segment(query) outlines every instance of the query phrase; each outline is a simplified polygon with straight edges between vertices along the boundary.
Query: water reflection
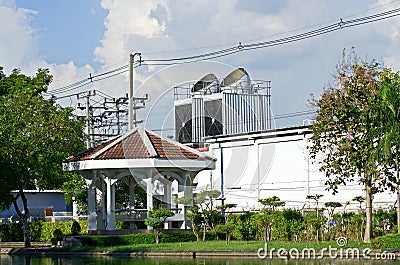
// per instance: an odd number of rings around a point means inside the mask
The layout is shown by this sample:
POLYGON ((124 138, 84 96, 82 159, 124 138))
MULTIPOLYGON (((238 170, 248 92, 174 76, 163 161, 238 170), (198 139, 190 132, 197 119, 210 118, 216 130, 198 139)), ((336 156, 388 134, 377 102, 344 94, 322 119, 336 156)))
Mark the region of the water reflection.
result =
MULTIPOLYGON (((351 260, 330 260, 330 259, 306 261, 296 260, 291 260, 287 261, 283 260, 266 260, 233 258, 223 259, 194 259, 184 258, 180 259, 172 258, 124 258, 102 257, 62 257, 64 258, 55 257, 51 258, 47 257, 40 257, 16 256, 0 255, 0 264, 3 265, 74 265, 78 264, 89 265, 167 265, 173 265, 177 264, 182 265, 278 265, 282 264, 289 265, 338 265, 363 264, 367 265, 380 264, 384 263, 381 261, 351 260)), ((395 262, 383 262, 386 264, 395 264, 395 262)))

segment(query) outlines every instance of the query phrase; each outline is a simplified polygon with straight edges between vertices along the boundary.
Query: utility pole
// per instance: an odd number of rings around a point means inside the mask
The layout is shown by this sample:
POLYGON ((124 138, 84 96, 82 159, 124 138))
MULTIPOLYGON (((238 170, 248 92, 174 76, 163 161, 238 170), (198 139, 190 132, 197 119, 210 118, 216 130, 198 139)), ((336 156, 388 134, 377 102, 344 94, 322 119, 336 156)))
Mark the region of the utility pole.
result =
POLYGON ((134 98, 135 94, 134 81, 134 64, 135 56, 139 56, 139 66, 141 62, 141 53, 133 53, 135 54, 130 54, 129 66, 130 72, 129 84, 128 103, 128 130, 130 130, 137 126, 136 115, 136 103, 134 98))
POLYGON ((85 98, 86 99, 84 108, 80 106, 80 104, 79 103, 78 108, 87 110, 86 111, 86 130, 87 134, 86 147, 88 148, 92 147, 91 135, 92 131, 91 118, 91 114, 90 97, 96 95, 96 93, 93 89, 93 91, 89 91, 83 92, 77 94, 77 99, 85 98))
POLYGON ((86 144, 87 148, 90 148, 91 146, 91 140, 90 136, 91 132, 90 112, 90 100, 88 95, 86 98, 86 118, 87 136, 87 140, 86 144))
POLYGON ((128 100, 128 94, 126 97, 114 98, 112 100, 104 99, 104 104, 105 106, 109 104, 115 105, 115 110, 109 110, 104 113, 112 114, 110 113, 115 113, 116 125, 116 133, 118 136, 121 132, 121 127, 120 114, 122 113, 126 113, 126 111, 125 109, 121 109, 121 106, 127 105, 126 104, 128 100))
POLYGON ((120 105, 116 104, 116 125, 117 129, 116 134, 119 135, 120 133, 120 122, 119 115, 120 109, 119 111, 119 106, 120 105))
POLYGON ((144 108, 145 108, 145 102, 149 100, 150 100, 150 98, 149 94, 145 94, 144 97, 133 97, 132 101, 133 103, 133 123, 134 127, 138 127, 136 126, 144 121, 142 120, 137 120, 137 110, 144 108))

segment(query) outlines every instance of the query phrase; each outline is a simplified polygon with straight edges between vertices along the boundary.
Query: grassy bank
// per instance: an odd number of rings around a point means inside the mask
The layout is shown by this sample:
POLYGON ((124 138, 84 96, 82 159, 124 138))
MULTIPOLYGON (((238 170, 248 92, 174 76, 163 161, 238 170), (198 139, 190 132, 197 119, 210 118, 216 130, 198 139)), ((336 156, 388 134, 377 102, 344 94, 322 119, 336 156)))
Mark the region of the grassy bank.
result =
MULTIPOLYGON (((101 247, 86 247, 72 248, 78 250, 92 250, 121 251, 252 251, 256 252, 260 248, 264 248, 264 243, 260 241, 232 241, 228 247, 225 241, 221 240, 213 240, 215 241, 186 242, 151 244, 134 244, 121 246, 101 247)), ((273 241, 268 244, 269 249, 273 248, 277 249, 282 248, 289 249, 294 248, 298 249, 311 248, 317 249, 328 248, 338 248, 336 241, 330 241, 317 243, 315 242, 297 242, 273 241)), ((370 245, 354 241, 349 241, 347 245, 343 248, 363 248, 370 247, 370 245)))

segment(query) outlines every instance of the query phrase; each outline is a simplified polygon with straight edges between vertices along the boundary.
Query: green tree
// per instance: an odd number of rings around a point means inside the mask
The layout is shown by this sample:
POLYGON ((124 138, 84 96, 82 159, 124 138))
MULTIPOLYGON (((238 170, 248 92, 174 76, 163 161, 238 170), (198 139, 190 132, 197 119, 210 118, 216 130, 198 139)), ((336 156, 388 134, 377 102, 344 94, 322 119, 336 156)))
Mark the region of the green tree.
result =
POLYGON ((3 67, 0 66, 0 96, 9 95, 18 92, 24 91, 30 94, 37 95, 43 92, 46 92, 48 87, 52 80, 52 76, 49 73, 49 69, 38 69, 36 75, 32 77, 22 74, 20 69, 14 69, 8 77, 3 71, 3 67))
POLYGON ((228 222, 224 224, 220 224, 216 225, 216 229, 215 227, 216 232, 218 232, 222 233, 226 235, 226 245, 228 245, 230 244, 230 240, 236 227, 234 223, 228 222))
POLYGON ((333 215, 336 208, 344 206, 339 202, 327 202, 324 204, 326 208, 327 206, 328 208, 328 212, 329 220, 331 220, 333 215))
POLYGON ((203 214, 198 210, 200 210, 198 206, 196 205, 192 205, 193 201, 193 198, 189 197, 182 197, 176 199, 176 203, 179 204, 183 204, 185 208, 186 206, 188 211, 187 213, 183 213, 187 215, 183 217, 185 218, 185 220, 187 216, 190 219, 191 223, 192 230, 195 236, 197 241, 200 241, 200 231, 203 225, 205 225, 203 214))
POLYGON ((332 226, 334 225, 333 216, 336 208, 344 206, 339 202, 334 202, 330 201, 332 202, 327 202, 324 204, 327 208, 328 216, 329 219, 327 220, 329 221, 328 228, 328 237, 329 239, 332 235, 332 226))
POLYGON ((400 80, 400 72, 393 72, 391 69, 383 68, 379 75, 381 89, 379 90, 378 101, 373 112, 375 115, 373 116, 374 120, 377 125, 375 128, 378 141, 376 156, 380 164, 385 166, 387 169, 384 180, 392 191, 397 191, 397 229, 400 234, 400 173, 399 169, 400 153, 400 80))
POLYGON ((81 150, 83 146, 83 123, 72 112, 73 108, 63 108, 51 100, 44 100, 40 93, 46 91, 52 77, 48 74, 48 70, 39 69, 35 77, 27 77, 15 69, 10 76, 6 76, 0 68, 0 165, 2 169, 0 175, 1 184, 0 191, 0 207, 5 210, 13 204, 22 224, 25 246, 30 247, 29 222, 29 212, 28 203, 23 189, 30 188, 48 189, 59 188, 68 176, 62 170, 62 161, 68 156, 81 150), (23 202, 23 209, 18 208, 17 201, 19 197, 23 202), (17 191, 15 196, 11 191, 17 191))
POLYGON ((203 231, 203 241, 205 241, 206 230, 209 229, 212 231, 215 231, 215 226, 223 221, 223 216, 216 210, 214 206, 215 200, 221 195, 220 191, 216 190, 204 190, 196 194, 194 198, 194 202, 198 205, 204 220, 203 231))
POLYGON ((312 212, 313 213, 309 213, 304 216, 304 224, 306 227, 306 236, 308 240, 310 240, 314 239, 318 242, 320 239, 321 234, 321 230, 323 226, 326 222, 327 221, 325 216, 321 215, 316 216, 318 215, 317 214, 312 212))
MULTIPOLYGON (((203 242, 206 238, 206 234, 207 228, 215 232, 215 228, 218 223, 223 223, 224 217, 216 209, 215 205, 215 200, 221 195, 220 191, 216 190, 203 190, 196 194, 194 198, 186 197, 178 198, 175 202, 186 205, 190 205, 193 201, 196 206, 189 209, 190 213, 186 215, 191 219, 193 231, 197 237, 200 232, 195 230, 203 227, 203 242)), ((227 206, 231 206, 230 204, 227 206)))
POLYGON ((172 211, 164 209, 153 209, 148 212, 148 216, 151 217, 145 220, 145 225, 153 227, 156 238, 156 244, 159 244, 161 232, 162 232, 164 225, 165 222, 167 218, 173 216, 174 214, 172 211))
POLYGON ((221 211, 221 215, 224 217, 225 223, 228 221, 228 216, 226 212, 231 209, 237 207, 237 204, 229 203, 225 203, 225 204, 218 206, 217 205, 217 209, 221 211))
POLYGON ((265 243, 271 241, 272 237, 272 227, 274 223, 278 214, 278 213, 276 209, 278 207, 283 207, 285 204, 280 198, 276 196, 272 196, 272 197, 265 198, 263 199, 259 199, 259 202, 263 207, 260 212, 260 217, 259 215, 258 221, 261 227, 263 227, 264 232, 263 235, 265 243))
POLYGON ((285 206, 285 202, 280 200, 280 198, 276 196, 272 196, 264 199, 259 199, 259 203, 260 203, 264 206, 269 208, 273 210, 276 210, 276 208, 285 206))
POLYGON ((246 212, 248 213, 232 214, 227 215, 228 219, 228 222, 234 223, 236 227, 235 226, 234 236, 236 239, 249 241, 247 240, 253 240, 257 238, 263 237, 260 232, 261 232, 259 228, 260 227, 259 218, 260 214, 259 213, 251 212, 246 212))
POLYGON ((335 76, 335 83, 326 87, 320 99, 312 98, 311 103, 317 110, 314 124, 311 128, 314 135, 310 138, 311 144, 310 151, 311 157, 318 160, 321 164, 320 170, 326 173, 326 184, 333 193, 337 193, 339 186, 356 180, 364 187, 366 202, 366 225, 364 237, 364 242, 369 243, 371 239, 372 225, 372 202, 373 194, 387 187, 383 171, 377 165, 377 160, 375 156, 377 140, 374 106, 376 106, 380 87, 379 82, 379 64, 374 61, 367 62, 356 56, 353 49, 347 57, 343 52, 342 61, 338 64, 335 76))
POLYGON ((192 225, 192 230, 195 236, 197 241, 200 241, 200 233, 199 233, 202 226, 205 225, 203 216, 202 215, 199 211, 199 210, 198 206, 190 206, 189 208, 188 206, 188 211, 187 216, 190 220, 192 225))
POLYGON ((87 210, 87 187, 86 183, 84 179, 81 175, 73 173, 65 173, 69 176, 67 180, 62 184, 61 189, 64 193, 65 202, 68 204, 73 202, 74 201, 76 202, 78 206, 79 212, 86 212, 87 210))
POLYGON ((365 202, 365 198, 362 196, 354 196, 356 197, 352 198, 352 201, 358 202, 359 204, 360 210, 362 210, 362 203, 365 202))
POLYGON ((295 234, 297 239, 299 234, 299 233, 302 229, 302 224, 303 218, 300 211, 295 209, 285 208, 281 213, 284 219, 284 222, 282 223, 283 227, 284 234, 286 238, 286 240, 291 241, 293 237, 295 234))

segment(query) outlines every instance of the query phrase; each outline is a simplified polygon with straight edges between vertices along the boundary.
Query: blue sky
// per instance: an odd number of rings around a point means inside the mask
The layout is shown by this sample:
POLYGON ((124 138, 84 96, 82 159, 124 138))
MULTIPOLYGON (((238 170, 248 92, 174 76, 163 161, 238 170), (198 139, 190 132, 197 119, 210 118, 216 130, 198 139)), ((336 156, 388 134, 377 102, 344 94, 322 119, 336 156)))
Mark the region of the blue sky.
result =
MULTIPOLYGON (((73 0, 0 0, 0 63, 8 74, 13 68, 20 68, 24 73, 32 74, 40 67, 49 68, 54 77, 50 91, 86 78, 91 74, 101 73, 127 64, 130 53, 141 52, 144 59, 187 56, 222 49, 242 42, 247 43, 271 40, 297 34, 345 19, 353 19, 400 7, 400 1, 384 0, 341 0, 335 1, 305 0, 218 0, 191 1, 173 0, 87 0, 83 1, 73 0)), ((204 64, 178 66, 166 69, 162 67, 139 67, 136 74, 139 95, 149 93, 152 98, 151 105, 141 115, 157 117, 149 127, 153 129, 170 118, 173 105, 172 96, 166 93, 174 84, 186 81, 195 81, 209 72, 216 72, 221 79, 234 67, 245 67, 253 79, 272 80, 272 110, 274 114, 288 113, 310 109, 306 102, 312 93, 320 95, 324 86, 332 80, 331 76, 343 48, 355 47, 358 55, 364 58, 374 58, 396 70, 400 70, 400 17, 390 19, 357 27, 345 29, 307 40, 274 47, 241 53, 204 64), (163 95, 169 99, 160 100, 163 95)), ((122 96, 127 93, 128 79, 126 74, 82 87, 69 93, 97 89, 116 97, 122 96)), ((278 127, 295 125, 310 117, 299 117, 295 119, 278 120, 278 127)), ((67 105, 76 103, 76 99, 72 98, 60 103, 67 105)))
POLYGON ((60 1, 38 0, 33 1, 27 0, 16 0, 17 6, 37 11, 37 14, 32 17, 31 26, 36 30, 35 35, 37 39, 37 44, 39 48, 39 56, 50 63, 61 64, 73 60, 77 66, 82 66, 89 63, 97 67, 101 64, 94 62, 93 51, 103 37, 104 29, 103 22, 108 12, 100 6, 100 1, 96 0, 86 0, 82 1, 78 0, 60 1))

